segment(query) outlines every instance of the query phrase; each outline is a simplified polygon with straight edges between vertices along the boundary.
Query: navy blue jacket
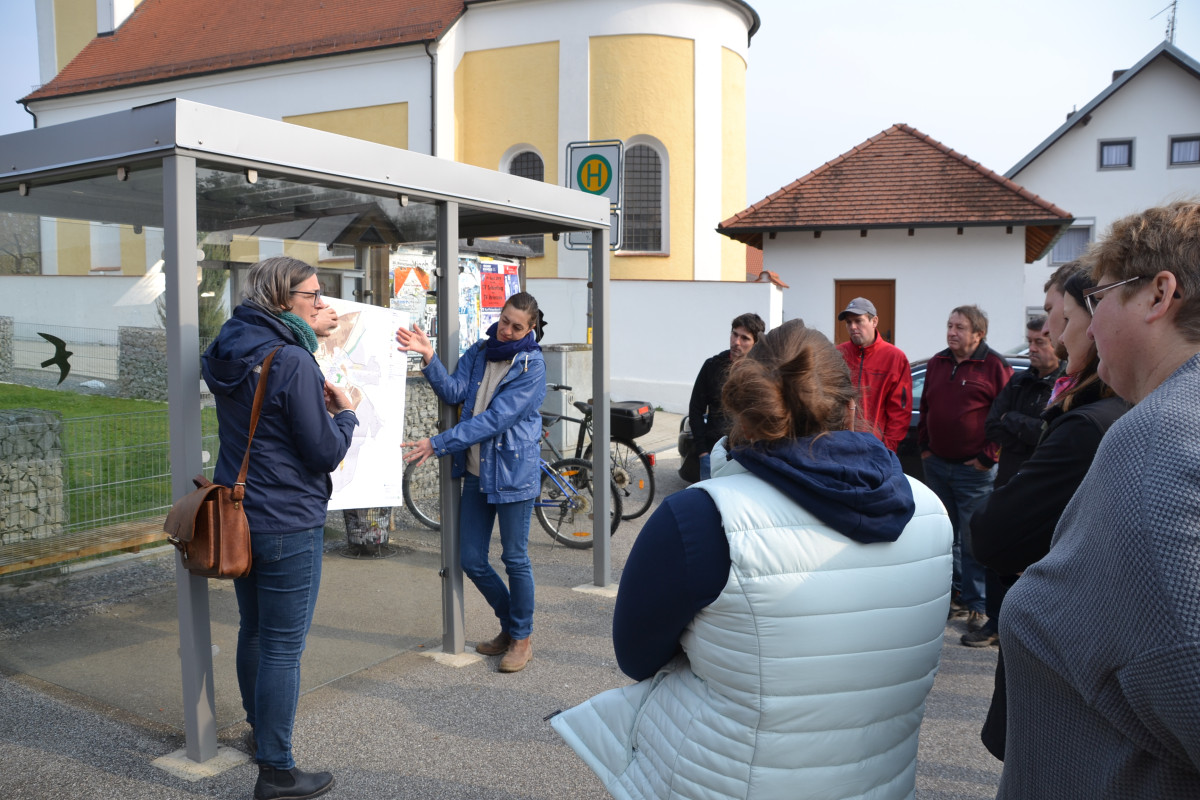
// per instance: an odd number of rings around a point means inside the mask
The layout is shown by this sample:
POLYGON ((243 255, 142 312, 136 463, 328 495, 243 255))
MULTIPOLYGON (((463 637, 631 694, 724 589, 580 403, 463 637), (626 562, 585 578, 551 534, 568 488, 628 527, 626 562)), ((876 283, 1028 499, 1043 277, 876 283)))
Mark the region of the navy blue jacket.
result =
POLYGON ((202 358, 202 374, 216 401, 220 448, 213 482, 230 486, 236 481, 247 442, 250 416, 259 375, 255 370, 275 347, 281 346, 269 371, 267 388, 252 447, 246 483, 245 509, 252 532, 295 532, 323 526, 332 485, 328 474, 338 466, 348 450, 357 418, 350 410, 331 418, 326 409, 323 391, 324 379, 314 357, 300 345, 291 330, 277 318, 252 304, 239 305, 202 358))
POLYGON ((460 422, 448 430, 430 438, 436 456, 453 455, 453 476, 458 479, 466 473, 466 453, 473 444, 480 444, 480 488, 489 503, 517 502, 537 498, 540 486, 540 443, 542 430, 540 408, 546 395, 545 362, 540 350, 518 353, 482 414, 474 415, 474 406, 486 365, 485 338, 469 348, 460 359, 453 374, 449 373, 435 354, 423 371, 433 390, 444 403, 462 406, 460 422))

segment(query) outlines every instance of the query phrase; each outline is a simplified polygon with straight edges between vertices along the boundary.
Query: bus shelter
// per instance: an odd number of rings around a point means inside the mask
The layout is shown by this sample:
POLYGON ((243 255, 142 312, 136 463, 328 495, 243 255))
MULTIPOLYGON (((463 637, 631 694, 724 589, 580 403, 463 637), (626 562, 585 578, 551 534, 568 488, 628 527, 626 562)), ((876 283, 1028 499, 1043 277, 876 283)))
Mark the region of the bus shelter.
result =
MULTIPOLYGON (((160 252, 164 277, 172 497, 179 498, 192 488, 191 477, 202 471, 198 271, 207 254, 201 244, 215 240, 238 246, 236 233, 268 226, 287 254, 300 256, 306 246, 329 246, 314 233, 348 218, 382 220, 391 241, 356 241, 356 260, 370 261, 370 250, 398 242, 434 247, 439 356, 452 369, 459 353, 458 290, 459 239, 590 231, 590 270, 592 294, 594 437, 608 440, 609 203, 605 198, 468 165, 179 99, 97 117, 0 137, 0 211, 38 233, 41 270, 63 272, 75 251, 104 239, 119 259, 128 248, 160 252)), ((202 763, 217 754, 208 582, 185 571, 175 555, 184 726, 189 759, 202 763)), ((448 459, 442 459, 441 591, 443 652, 464 651, 463 586, 457 542, 458 512, 448 459)), ((608 492, 595 492, 593 579, 598 587, 610 584, 608 492)), ((609 447, 592 448, 595 474, 608 475, 609 447)), ((440 408, 442 427, 454 424, 453 408, 440 408)))

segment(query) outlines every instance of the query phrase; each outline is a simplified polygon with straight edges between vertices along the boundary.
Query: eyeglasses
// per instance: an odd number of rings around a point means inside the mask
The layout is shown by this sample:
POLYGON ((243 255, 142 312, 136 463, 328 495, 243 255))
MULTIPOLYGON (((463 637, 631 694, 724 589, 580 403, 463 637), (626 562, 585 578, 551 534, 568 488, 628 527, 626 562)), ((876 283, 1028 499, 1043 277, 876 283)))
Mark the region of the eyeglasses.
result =
POLYGON ((1083 292, 1083 297, 1089 314, 1094 315, 1102 294, 1114 288, 1144 279, 1143 275, 1130 278, 1099 286, 1094 287, 1083 292))
POLYGON ((313 300, 314 304, 320 304, 321 300, 321 292, 319 289, 315 291, 311 291, 291 290, 291 294, 297 294, 311 296, 313 300))

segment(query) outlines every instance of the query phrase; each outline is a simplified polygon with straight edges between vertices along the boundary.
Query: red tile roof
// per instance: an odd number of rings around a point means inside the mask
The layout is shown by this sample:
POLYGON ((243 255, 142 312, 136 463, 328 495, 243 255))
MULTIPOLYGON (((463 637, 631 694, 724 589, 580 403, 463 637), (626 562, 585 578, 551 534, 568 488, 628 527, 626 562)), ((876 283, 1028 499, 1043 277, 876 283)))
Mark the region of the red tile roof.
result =
POLYGON ((756 279, 762 273, 763 259, 763 251, 759 248, 748 246, 746 248, 746 271, 747 279, 756 279))
POLYGON ((113 34, 94 38, 52 81, 27 96, 24 101, 66 96, 280 62, 417 43, 435 39, 464 12, 465 0, 144 0, 113 34))
POLYGON ((897 124, 721 223, 717 230, 730 237, 760 248, 764 233, 778 231, 881 228, 886 227, 950 227, 991 225, 1017 225, 1047 228, 1036 238, 1055 237, 1059 229, 1073 221, 1071 214, 906 124, 897 124))

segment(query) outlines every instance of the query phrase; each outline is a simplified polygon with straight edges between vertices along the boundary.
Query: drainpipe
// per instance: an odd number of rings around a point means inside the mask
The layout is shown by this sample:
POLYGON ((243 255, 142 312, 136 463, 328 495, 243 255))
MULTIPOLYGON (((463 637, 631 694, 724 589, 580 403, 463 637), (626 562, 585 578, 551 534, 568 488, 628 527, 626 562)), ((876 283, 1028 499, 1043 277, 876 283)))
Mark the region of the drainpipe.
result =
POLYGON ((35 130, 38 126, 38 119, 35 113, 31 110, 27 104, 22 103, 23 108, 27 113, 33 117, 35 130))
POLYGON ((430 133, 431 138, 430 147, 430 155, 437 157, 437 142, 436 135, 437 131, 436 116, 437 65, 437 57, 436 52, 430 50, 430 46, 436 43, 432 41, 427 41, 424 46, 430 61, 430 110, 431 114, 430 133))

